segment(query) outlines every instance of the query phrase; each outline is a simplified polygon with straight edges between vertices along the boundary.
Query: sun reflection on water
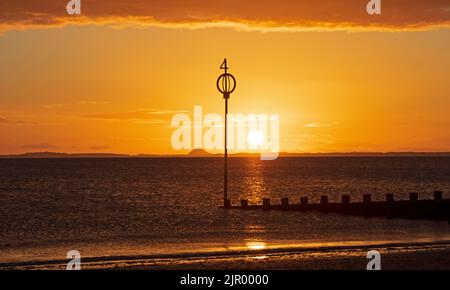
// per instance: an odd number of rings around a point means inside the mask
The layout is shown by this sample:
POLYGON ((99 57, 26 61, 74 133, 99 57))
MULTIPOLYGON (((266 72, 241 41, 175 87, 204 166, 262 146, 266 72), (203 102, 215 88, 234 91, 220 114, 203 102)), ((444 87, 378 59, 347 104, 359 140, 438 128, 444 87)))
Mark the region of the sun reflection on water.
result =
POLYGON ((265 255, 261 255, 263 256, 258 256, 252 257, 253 259, 260 260, 266 259, 269 257, 265 255))
POLYGON ((253 250, 261 250, 266 249, 266 243, 262 242, 247 242, 246 245, 248 249, 253 250))
POLYGON ((245 233, 252 234, 259 234, 267 232, 265 226, 261 225, 246 225, 245 228, 245 233))
POLYGON ((247 199, 250 204, 257 204, 261 203, 263 198, 269 196, 270 194, 269 190, 266 186, 264 178, 264 165, 261 160, 257 159, 249 159, 246 164, 247 168, 247 175, 244 180, 243 187, 243 198, 247 199))

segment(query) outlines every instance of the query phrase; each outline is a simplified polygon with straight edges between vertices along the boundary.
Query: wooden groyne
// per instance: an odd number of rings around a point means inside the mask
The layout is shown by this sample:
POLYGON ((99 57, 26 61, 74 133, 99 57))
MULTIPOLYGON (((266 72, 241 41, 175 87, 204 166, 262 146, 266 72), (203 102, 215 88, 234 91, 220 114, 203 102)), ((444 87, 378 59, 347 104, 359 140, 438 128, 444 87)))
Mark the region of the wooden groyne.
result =
POLYGON ((263 199, 263 203, 258 205, 252 205, 245 199, 241 200, 239 206, 233 206, 230 200, 227 209, 251 210, 270 210, 293 211, 316 211, 330 213, 336 213, 346 215, 362 216, 369 217, 374 216, 392 218, 423 219, 428 220, 448 220, 450 224, 450 199, 443 199, 442 191, 434 191, 434 199, 420 200, 418 193, 410 193, 409 200, 395 200, 394 194, 386 194, 386 201, 373 201, 370 194, 364 194, 361 202, 352 202, 349 195, 342 195, 341 203, 330 203, 326 195, 321 196, 320 203, 309 203, 308 197, 301 197, 298 203, 291 203, 288 198, 282 198, 280 204, 272 204, 270 199, 267 198, 263 199))

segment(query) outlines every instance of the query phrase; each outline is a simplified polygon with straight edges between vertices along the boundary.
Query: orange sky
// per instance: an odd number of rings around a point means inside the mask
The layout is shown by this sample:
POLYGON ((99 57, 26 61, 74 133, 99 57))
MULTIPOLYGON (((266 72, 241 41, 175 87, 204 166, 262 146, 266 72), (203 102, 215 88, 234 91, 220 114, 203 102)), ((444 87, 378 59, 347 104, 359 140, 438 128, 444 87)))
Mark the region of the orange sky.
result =
POLYGON ((259 1, 258 9, 244 1, 231 1, 224 12, 221 1, 134 1, 125 6, 126 1, 84 1, 82 17, 73 18, 65 16, 61 1, 42 1, 9 1, 0 4, 0 95, 0 154, 36 151, 146 153, 176 153, 171 146, 170 118, 177 112, 192 112, 195 105, 203 105, 205 113, 223 113, 223 100, 215 88, 215 80, 221 72, 218 68, 224 57, 228 57, 231 71, 238 79, 238 87, 230 102, 230 112, 280 114, 281 151, 304 152, 384 151, 450 151, 450 118, 448 111, 450 104, 450 56, 449 1, 388 1, 384 1, 382 18, 365 14, 365 1, 324 1, 320 4, 306 1, 259 1))

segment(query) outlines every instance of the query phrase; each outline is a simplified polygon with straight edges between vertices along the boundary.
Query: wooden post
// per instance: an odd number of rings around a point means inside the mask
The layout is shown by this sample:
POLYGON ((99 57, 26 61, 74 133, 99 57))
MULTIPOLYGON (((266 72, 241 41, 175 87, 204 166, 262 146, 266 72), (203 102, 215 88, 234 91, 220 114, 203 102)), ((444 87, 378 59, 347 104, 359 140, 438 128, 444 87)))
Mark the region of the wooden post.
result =
POLYGON ((409 196, 410 201, 418 201, 418 193, 410 193, 409 196))
POLYGON ((345 204, 349 204, 350 202, 350 196, 348 195, 342 195, 342 203, 345 204))
POLYGON ((263 201, 263 207, 265 208, 269 208, 270 206, 270 198, 264 198, 263 201))
POLYGON ((242 199, 241 202, 241 207, 243 208, 247 208, 248 206, 248 200, 244 199, 242 199))
POLYGON ((371 195, 369 194, 364 194, 363 197, 363 202, 366 203, 371 203, 371 195))
POLYGON ((300 199, 300 203, 303 204, 308 204, 308 197, 303 197, 300 199))
POLYGON ((386 194, 386 201, 389 202, 393 202, 394 200, 394 195, 392 194, 386 194))
POLYGON ((289 204, 289 199, 287 198, 282 198, 281 200, 282 206, 288 206, 289 204))
POLYGON ((442 201, 443 197, 442 191, 434 191, 434 200, 437 201, 442 201))
POLYGON ((323 204, 328 204, 328 196, 323 195, 322 197, 321 195, 320 203, 323 204))

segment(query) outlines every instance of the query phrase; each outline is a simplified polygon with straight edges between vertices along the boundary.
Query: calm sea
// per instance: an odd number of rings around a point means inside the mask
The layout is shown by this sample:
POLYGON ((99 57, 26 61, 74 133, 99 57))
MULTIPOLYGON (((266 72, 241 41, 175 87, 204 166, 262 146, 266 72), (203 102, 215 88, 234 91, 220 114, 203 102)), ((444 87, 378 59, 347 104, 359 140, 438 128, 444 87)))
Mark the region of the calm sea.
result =
MULTIPOLYGON (((291 247, 401 242, 405 243, 450 240, 450 227, 447 222, 417 221, 394 219, 351 217, 318 213, 243 211, 235 210, 225 211, 218 208, 222 201, 222 160, 213 158, 187 159, 156 158, 152 159, 0 159, 0 262, 65 259, 68 250, 78 250, 84 256, 94 257, 202 253, 251 248, 291 247)), ((296 202, 303 196, 308 196, 313 201, 318 201, 320 195, 328 194, 331 201, 339 201, 342 194, 350 194, 353 200, 361 200, 362 194, 371 193, 374 199, 383 199, 386 193, 395 193, 397 198, 408 198, 408 192, 419 192, 420 198, 431 198, 433 190, 442 190, 445 197, 450 197, 450 158, 434 157, 387 157, 355 158, 342 157, 338 158, 282 158, 270 162, 252 158, 233 158, 230 162, 229 192, 235 204, 242 198, 249 199, 251 203, 260 203, 265 196, 277 202, 282 197, 287 197, 296 202)))

